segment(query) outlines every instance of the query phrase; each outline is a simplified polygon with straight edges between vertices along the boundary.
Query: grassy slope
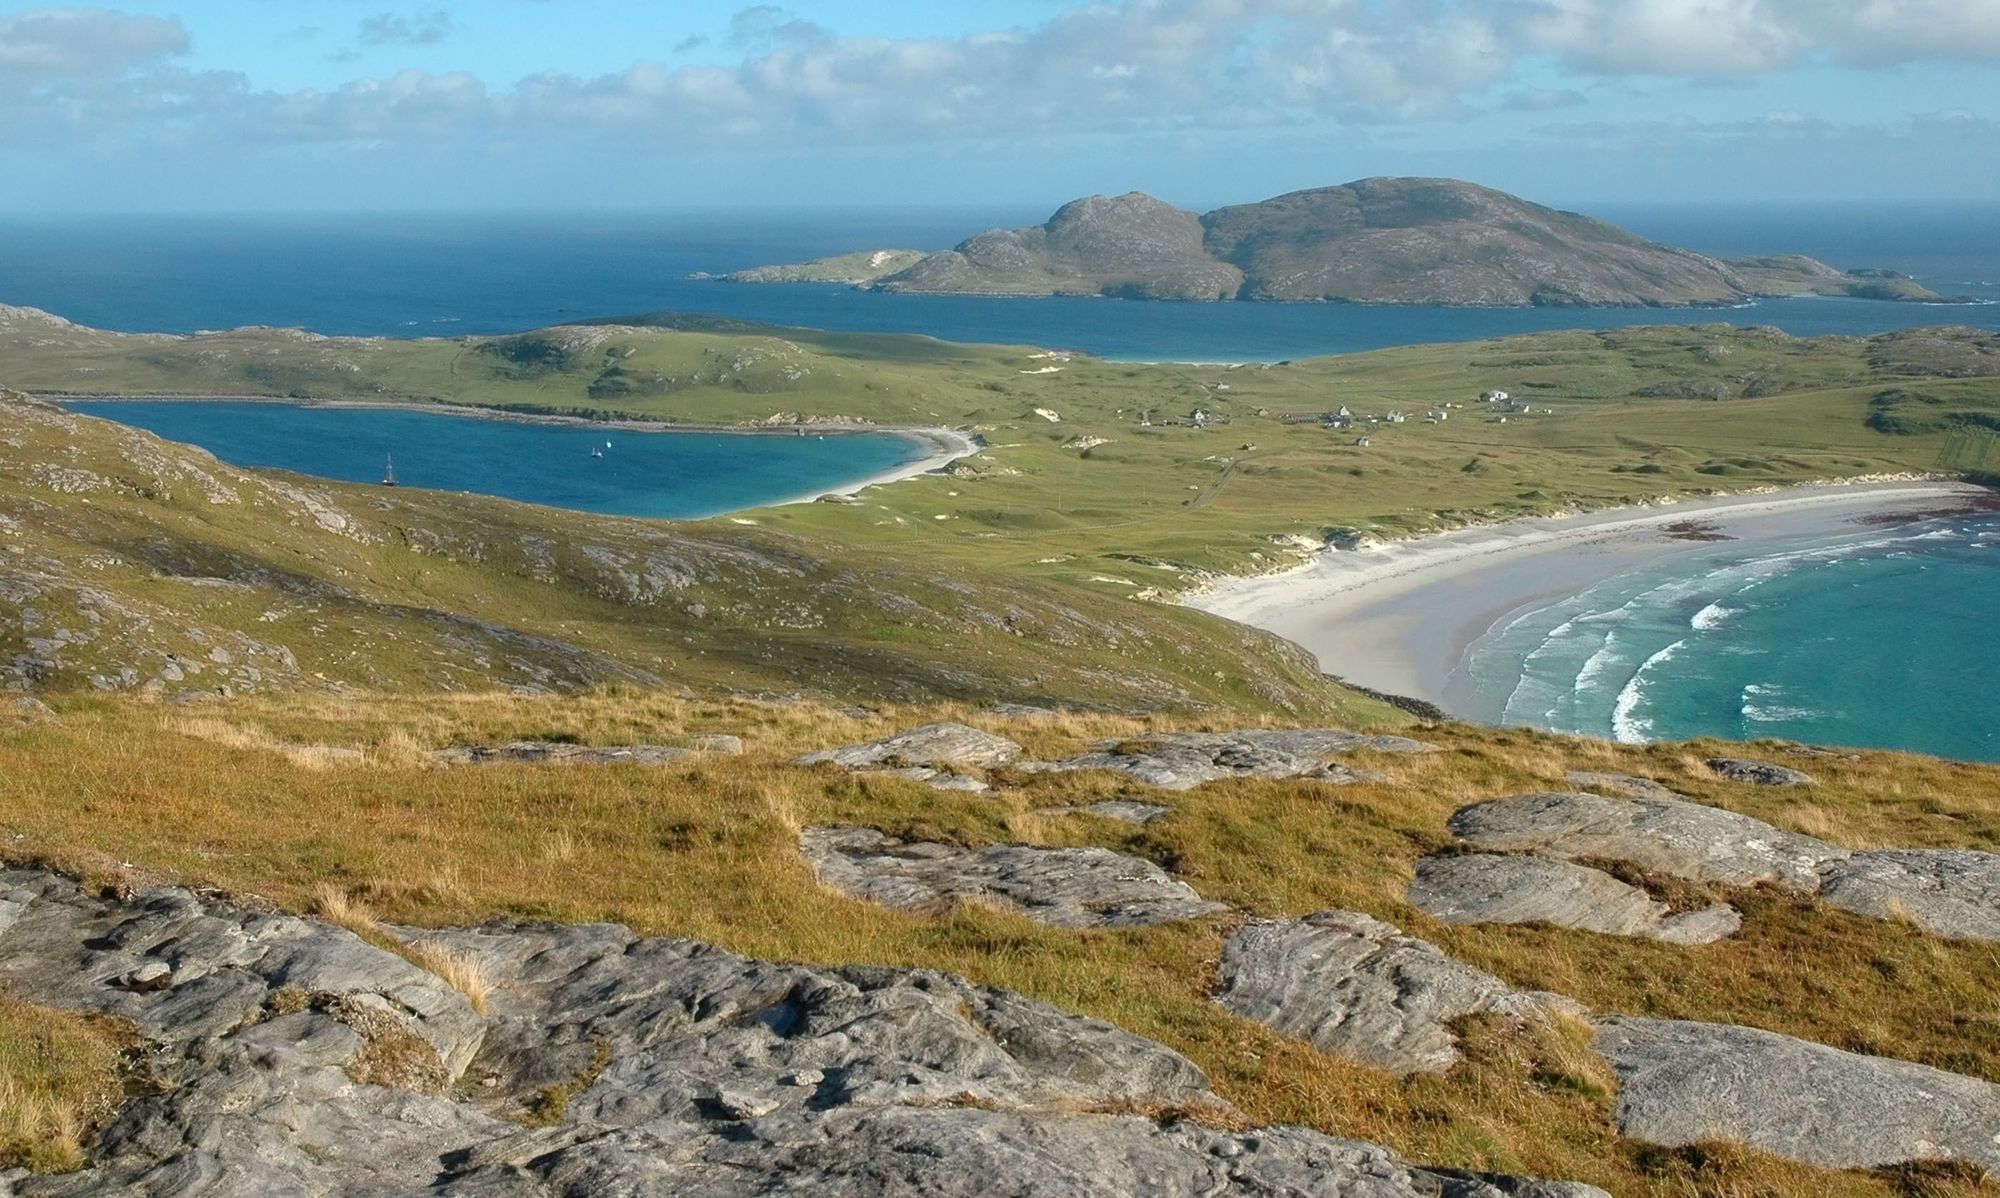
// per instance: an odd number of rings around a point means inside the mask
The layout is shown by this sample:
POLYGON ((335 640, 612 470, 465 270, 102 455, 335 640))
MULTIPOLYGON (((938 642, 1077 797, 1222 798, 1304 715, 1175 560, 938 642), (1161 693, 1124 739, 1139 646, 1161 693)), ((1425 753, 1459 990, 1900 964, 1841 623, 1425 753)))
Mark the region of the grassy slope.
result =
POLYGON ((796 691, 861 698, 1039 699, 1128 709, 1217 707, 1369 721, 1382 711, 1325 683, 1299 653, 1266 636, 1164 605, 1145 605, 960 563, 931 563, 841 544, 810 530, 789 534, 723 520, 691 525, 592 517, 471 496, 350 486, 234 470, 201 453, 112 423, 0 398, 0 548, 9 564, 9 585, 0 594, 0 668, 13 686, 205 689, 336 688, 489 689, 497 683, 570 689, 612 680, 701 690, 796 691))
POLYGON ((683 422, 741 423, 784 414, 977 427, 991 446, 956 472, 875 491, 861 507, 802 506, 767 513, 765 523, 897 553, 943 556, 1118 593, 1184 582, 1167 569, 1247 571, 1289 560, 1273 540, 1351 529, 1398 536, 1459 522, 1875 473, 2000 468, 1990 431, 1931 425, 1900 436, 1870 427, 1871 399, 1888 388, 1917 389, 1952 413, 2000 413, 1993 335, 1914 333, 1879 338, 1798 340, 1771 331, 1708 326, 1549 334, 1238 369, 1051 360, 1021 348, 960 346, 912 337, 791 332, 638 330, 620 325, 477 342, 300 341, 264 331, 165 343, 83 331, 27 332, 0 324, 0 378, 31 389, 364 396, 623 413, 683 422), (1360 413, 1412 412, 1412 422, 1375 429, 1371 448, 1356 447, 1356 433, 1283 424, 1283 415, 1345 407, 1360 413), (1473 398, 1495 386, 1556 414, 1511 417, 1505 425, 1473 398), (1224 428, 1140 427, 1141 412, 1181 418, 1198 405, 1231 419, 1224 428), (614 358, 623 387, 635 379, 659 393, 604 396, 603 371, 614 358), (1467 403, 1440 426, 1421 423, 1432 404, 1467 403), (1060 413, 1061 424, 1036 417, 1036 407, 1060 413))
POLYGON ((1244 780, 1168 795, 1109 776, 1007 774, 998 797, 943 795, 913 783, 790 766, 796 753, 942 717, 959 717, 1018 738, 1041 756, 1186 721, 1083 717, 1005 722, 962 707, 896 709, 868 721, 812 704, 770 705, 625 692, 575 698, 278 697, 179 709, 131 698, 69 699, 60 723, 0 735, 0 825, 19 837, 10 850, 116 880, 131 860, 185 879, 271 896, 298 910, 332 897, 402 923, 460 923, 499 914, 570 921, 619 919, 647 932, 700 937, 743 952, 778 958, 938 967, 1006 986, 1162 1039, 1194 1057, 1250 1116, 1388 1142, 1419 1159, 1591 1180, 1621 1195, 1973 1194, 1954 1182, 1917 1190, 1867 1173, 1830 1174, 1730 1151, 1654 1152, 1609 1134, 1612 1085, 1567 1028, 1523 1034, 1493 1024, 1470 1027, 1471 1061, 1445 1075, 1403 1081, 1328 1057, 1227 1014, 1206 996, 1228 920, 1101 933, 1059 930, 976 907, 933 918, 890 912, 821 890, 796 850, 801 827, 846 822, 948 841, 1102 845, 1162 861, 1208 895, 1260 916, 1354 907, 1391 920, 1518 984, 1562 989, 1605 1011, 1740 1022, 2000 1079, 2000 1023, 1993 1018, 1994 946, 1953 943, 1770 892, 1716 893, 1746 910, 1742 935, 1701 949, 1542 928, 1445 928, 1402 902, 1416 857, 1446 842, 1445 818, 1463 802, 1559 785, 1568 768, 1616 769, 1656 777, 1711 802, 1852 845, 2000 847, 2000 770, 1873 753, 1808 763, 1822 783, 1806 793, 1719 784, 1698 763, 1710 746, 1629 747, 1455 726, 1426 732, 1446 753, 1369 761, 1387 781, 1348 787, 1244 780), (748 752, 660 769, 425 768, 426 749, 526 736, 674 743, 714 731, 743 735, 748 752), (1144 829, 1051 810, 1119 795, 1167 803, 1173 814, 1144 829), (333 762, 321 746, 361 750, 359 763, 333 762))
POLYGON ((1995 770, 1878 754, 1812 765, 1828 782, 1805 796, 1719 787, 1690 765, 1701 746, 1636 749, 1466 728, 1440 731, 1447 755, 1380 762, 1385 785, 1232 783, 1167 797, 1176 814, 1144 830, 1040 810, 1144 789, 1103 778, 1021 776, 994 800, 790 768, 793 753, 942 715, 974 718, 1050 753, 1139 726, 1105 716, 1008 726, 955 707, 898 710, 870 722, 810 704, 762 707, 716 697, 733 689, 1213 706, 1242 718, 1379 718, 1315 684, 1300 664, 1193 613, 1130 600, 1141 586, 1184 582, 1180 569, 1257 569, 1287 556, 1271 538, 1347 527, 1395 535, 1468 519, 1873 472, 1979 468, 1991 438, 1973 419, 2000 410, 1989 338, 1919 336, 1813 342, 1718 328, 1563 334, 1237 370, 1070 361, 1054 375, 1028 350, 710 326, 529 336, 494 343, 309 341, 264 331, 190 340, 122 338, 0 318, 0 378, 51 390, 364 396, 618 411, 721 424, 791 413, 981 427, 992 446, 958 473, 875 490, 861 506, 807 505, 670 528, 481 500, 245 475, 140 435, 1 408, 0 547, 53 593, 25 607, 98 617, 199 661, 217 637, 284 638, 305 676, 418 690, 534 680, 542 670, 573 686, 638 675, 644 688, 568 700, 462 695, 248 697, 210 709, 174 710, 133 698, 69 698, 62 723, 0 733, 0 827, 20 836, 10 851, 88 869, 124 861, 302 904, 328 885, 405 922, 457 922, 502 913, 570 920, 609 918, 774 957, 937 965, 1110 1019, 1188 1051, 1249 1114, 1385 1141, 1423 1159, 1592 1179, 1620 1194, 1971 1194, 1957 1181, 1826 1174, 1729 1151, 1654 1153, 1608 1134, 1609 1083, 1566 1030, 1525 1036, 1474 1026, 1467 1066, 1408 1083, 1335 1061, 1224 1014, 1205 997, 1222 925, 1075 934, 973 909, 932 920, 883 912, 818 890, 795 852, 799 827, 837 820, 950 839, 1102 844, 1162 861, 1210 895, 1261 915, 1353 906, 1391 919, 1516 982, 1568 991, 1605 1010, 1737 1021, 2000 1079, 1993 954, 1765 894, 1730 895, 1750 916, 1744 936, 1696 950, 1544 929, 1441 929, 1400 901, 1414 858, 1444 840, 1444 818, 1462 802, 1554 784, 1567 768, 1621 768, 1849 845, 1996 846, 1995 770), (745 734, 752 752, 665 772, 420 769, 423 747, 522 736, 669 742, 712 730, 745 734), (1280 423, 1284 411, 1422 409, 1497 385, 1558 412, 1501 425, 1474 406, 1440 426, 1385 426, 1365 452, 1348 435, 1280 423), (1142 407, 1179 415, 1197 404, 1234 416, 1227 429, 1138 428, 1142 407), (647 599, 644 562, 658 553, 700 580, 647 599), (954 616, 933 623, 878 604, 884 590, 954 616), (1036 615, 1028 637, 976 617, 1011 606, 1036 615), (1129 626, 1118 646, 1056 629, 1129 626), (364 749, 363 765, 334 765, 319 745, 364 749), (244 501, 215 505, 196 470, 244 501), (315 507, 352 522, 346 535, 321 526, 315 507), (1634 393, 1713 390, 1726 402, 1634 393))

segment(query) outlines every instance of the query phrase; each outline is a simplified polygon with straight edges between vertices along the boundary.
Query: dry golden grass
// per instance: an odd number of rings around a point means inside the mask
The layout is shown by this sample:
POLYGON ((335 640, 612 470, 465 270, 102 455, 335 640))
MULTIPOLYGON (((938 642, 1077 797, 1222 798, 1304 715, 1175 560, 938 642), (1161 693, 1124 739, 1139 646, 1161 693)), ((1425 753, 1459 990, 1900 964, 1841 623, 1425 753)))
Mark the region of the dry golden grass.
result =
POLYGON ((1879 754, 1798 762, 1823 780, 1806 793, 1718 783, 1699 764, 1722 746, 1634 747, 1458 726, 1425 731, 1445 753, 1365 760, 1385 784, 1230 782, 1167 795, 1110 775, 1016 775, 998 796, 942 795, 916 783, 791 766, 797 753, 951 717, 1014 736, 1040 757, 1074 751, 1089 740, 1138 738, 1169 723, 1087 715, 1005 722, 952 706, 854 716, 822 707, 611 692, 571 699, 470 695, 242 700, 203 713, 283 742, 360 749, 365 767, 317 771, 267 749, 173 730, 130 701, 75 700, 61 724, 0 737, 0 830, 18 837, 13 855, 85 864, 108 857, 192 881, 258 894, 356 926, 460 924, 499 915, 567 921, 619 920, 645 933, 694 937, 761 958, 939 967, 1111 1021, 1185 1051, 1252 1120, 1297 1123, 1389 1144, 1422 1161, 1586 1179, 1618 1193, 1718 1198, 1817 1191, 1829 1196, 1972 1195, 1976 1187, 1958 1175, 1830 1174, 1727 1149, 1675 1154, 1645 1150, 1610 1133, 1611 1082, 1574 1028, 1467 1027, 1468 1062, 1441 1076, 1402 1080, 1325 1056, 1223 1012, 1208 996, 1226 927, 1217 922, 1081 934, 974 907, 922 918, 849 901, 819 887, 796 849, 802 827, 849 822, 945 841, 1102 845, 1159 861, 1209 896, 1261 915, 1351 907, 1391 920, 1516 983, 1565 991, 1603 1011, 1740 1022, 2000 1080, 2000 957, 1991 946, 1951 943, 1774 893, 1729 894, 1747 913, 1743 935, 1699 950, 1543 928, 1442 928, 1402 901, 1416 858, 1448 841, 1444 820, 1464 802, 1562 785, 1569 769, 1612 770, 1657 778, 1702 799, 1848 844, 2000 848, 2000 770, 1879 754), (720 731, 743 736, 747 753, 650 768, 431 767, 433 748, 527 738, 673 744, 720 731), (1143 828, 1049 810, 1113 797, 1140 797, 1172 807, 1170 817, 1143 828))
POLYGON ((119 1063, 124 1037, 106 1022, 93 1021, 26 1003, 0 992, 0 1169, 23 1167, 36 1172, 68 1172, 84 1165, 84 1139, 118 1107, 122 1097, 119 1063))
POLYGON ((474 957, 460 953, 438 940, 424 939, 406 946, 402 953, 412 962, 435 974, 463 994, 475 1012, 483 1016, 487 1013, 492 982, 484 962, 474 957))

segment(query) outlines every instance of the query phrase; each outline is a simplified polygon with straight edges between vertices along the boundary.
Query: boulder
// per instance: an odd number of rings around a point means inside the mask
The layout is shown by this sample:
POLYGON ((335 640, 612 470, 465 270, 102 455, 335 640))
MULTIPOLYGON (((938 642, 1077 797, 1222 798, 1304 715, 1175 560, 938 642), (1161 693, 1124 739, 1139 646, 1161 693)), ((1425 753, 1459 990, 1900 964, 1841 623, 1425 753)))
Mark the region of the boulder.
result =
POLYGON ((1744 815, 1683 800, 1661 799, 1616 799, 1580 793, 1541 793, 1483 802, 1460 809, 1449 821, 1450 831, 1475 847, 1502 852, 1537 852, 1571 859, 1588 858, 1627 862, 1649 872, 1705 883, 1745 886, 1772 883, 1807 894, 1820 888, 1819 868, 1849 855, 1848 850, 1803 835, 1786 832, 1744 815))
POLYGON ((1878 918, 1906 918, 1933 934, 1952 938, 1991 941, 2000 940, 2000 854, 1966 850, 1881 850, 1860 852, 1824 867, 1822 895, 1827 902, 1850 912, 1878 918))
POLYGON ((1099 848, 1043 848, 1021 844, 969 848, 929 842, 902 842, 868 828, 831 827, 806 830, 801 846, 822 882, 853 898, 903 910, 936 913, 962 901, 983 904, 1056 926, 1078 928, 1146 925, 1197 918, 1227 910, 1222 904, 1205 901, 1194 889, 1147 861, 1099 848))
POLYGON ((440 751, 434 757, 439 763, 450 765, 534 764, 578 765, 630 765, 658 766, 695 757, 693 750, 668 746, 648 745, 593 747, 560 742, 518 741, 501 745, 456 747, 440 751))
POLYGON ((1733 782, 1772 787, 1792 787, 1812 784, 1813 780, 1811 776, 1801 771, 1787 767, 1753 760, 1730 758, 1713 758, 1706 762, 1707 766, 1720 777, 1733 782))
POLYGON ((1465 854, 1427 857, 1419 863, 1407 900, 1419 909, 1447 924, 1544 924, 1615 935, 1648 937, 1678 944, 1706 944, 1733 934, 1741 927, 1740 913, 1723 903, 1700 910, 1677 914, 1644 892, 1600 870, 1538 855, 1465 854))
POLYGON ((2000 1169, 2000 1086, 1913 1063, 1855 1054, 1769 1032, 1737 1026, 1619 1017, 1601 1025, 1594 1045, 1618 1074, 1622 1089, 1615 1116, 1623 1134, 1671 1147, 1721 1140, 1827 1168, 1873 1168, 1915 1161, 1954 1159, 2000 1169))
POLYGON ((1028 763, 1024 768, 1035 771, 1112 770, 1164 789, 1183 790, 1223 778, 1314 778, 1339 784, 1369 779, 1368 775, 1332 763, 1332 757, 1358 750, 1397 753, 1435 752, 1435 746, 1398 736, 1368 736, 1340 730, 1316 730, 1252 730, 1223 733, 1159 733, 1120 742, 1105 742, 1089 753, 1057 762, 1028 763))
POLYGON ((435 978, 333 926, 248 909, 179 890, 97 898, 50 874, 0 873, 0 973, 9 987, 35 1003, 124 1016, 151 1042, 149 1085, 134 1091, 93 1146, 88 1169, 61 1176, 0 1175, 0 1190, 20 1198, 413 1194, 479 1198, 526 1193, 578 1198, 604 1194, 889 1196, 1155 1193, 1169 1195, 1339 1193, 1357 1198, 1483 1198, 1537 1194, 1596 1197, 1598 1191, 1419 1169, 1379 1147, 1291 1127, 1234 1132, 1127 1111, 1235 1117, 1193 1064, 1163 1045, 1020 996, 929 971, 762 963, 689 941, 640 938, 621 926, 495 925, 430 934, 490 979, 485 1020, 435 978), (431 1038, 465 1049, 464 1084, 448 1090, 436 1069, 420 1092, 397 1069, 431 1038), (167 964, 171 986, 143 992, 113 984, 167 964))
POLYGON ((1541 1018, 1557 1012, 1583 1014, 1581 1006, 1557 995, 1515 990, 1496 977, 1452 959, 1435 946, 1363 913, 1329 910, 1295 920, 1251 921, 1223 947, 1217 1001, 1228 1010, 1309 1042, 1327 1053, 1403 1074, 1444 1070, 1460 1059, 1452 1024, 1467 1016, 1490 1013, 1519 1018, 1541 1018))
POLYGON ((801 765, 829 763, 853 770, 885 765, 900 767, 920 766, 941 767, 963 766, 989 768, 1010 764, 1021 756, 1021 747, 1009 739, 961 724, 944 722, 927 725, 872 742, 806 754, 798 759, 801 765))

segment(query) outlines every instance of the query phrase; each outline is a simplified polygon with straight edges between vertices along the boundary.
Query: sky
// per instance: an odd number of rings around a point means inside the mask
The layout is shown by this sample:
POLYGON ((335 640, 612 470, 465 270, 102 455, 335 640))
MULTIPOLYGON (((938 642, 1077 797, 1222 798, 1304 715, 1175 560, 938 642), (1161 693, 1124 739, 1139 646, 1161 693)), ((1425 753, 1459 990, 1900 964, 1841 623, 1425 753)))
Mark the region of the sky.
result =
POLYGON ((1143 190, 1196 208, 1380 174, 1457 176, 1555 203, 2000 200, 2000 0, 805 0, 747 6, 739 0, 117 0, 100 7, 0 3, 0 210, 183 212, 1052 206, 1075 195, 1143 190))

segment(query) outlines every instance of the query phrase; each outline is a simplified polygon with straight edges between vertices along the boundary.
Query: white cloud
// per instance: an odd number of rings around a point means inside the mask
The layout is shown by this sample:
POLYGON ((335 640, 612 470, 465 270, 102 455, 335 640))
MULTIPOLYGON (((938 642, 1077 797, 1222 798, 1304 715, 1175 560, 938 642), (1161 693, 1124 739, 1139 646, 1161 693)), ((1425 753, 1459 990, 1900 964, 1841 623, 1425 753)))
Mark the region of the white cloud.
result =
POLYGON ((187 32, 178 20, 129 15, 100 8, 48 8, 0 17, 0 82, 31 76, 113 75, 165 57, 185 53, 189 47, 187 32))
MULTIPOLYGON (((743 55, 734 65, 645 63, 590 79, 550 71, 499 87, 468 74, 409 71, 329 89, 255 91, 236 73, 187 73, 172 66, 188 40, 179 23, 97 9, 47 9, 0 19, 0 140, 30 140, 54 130, 70 141, 129 142, 153 137, 367 143, 432 136, 616 136, 626 146, 757 143, 761 147, 1032 140, 1073 134, 1264 128, 1457 116, 1481 107, 1528 111, 1576 105, 1578 89, 1538 86, 1527 66, 1553 59, 1582 74, 1739 78, 1820 60, 1869 65, 1941 58, 2000 59, 2000 0, 1102 0, 1059 11, 1037 26, 946 38, 844 37, 769 3, 740 10, 715 41, 743 55)), ((445 37, 451 20, 440 10, 416 19, 382 15, 363 23, 363 40, 425 42, 445 37)))

